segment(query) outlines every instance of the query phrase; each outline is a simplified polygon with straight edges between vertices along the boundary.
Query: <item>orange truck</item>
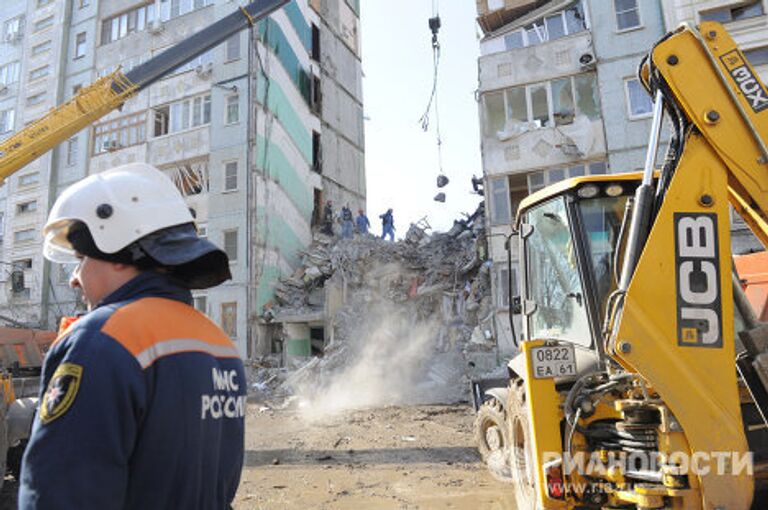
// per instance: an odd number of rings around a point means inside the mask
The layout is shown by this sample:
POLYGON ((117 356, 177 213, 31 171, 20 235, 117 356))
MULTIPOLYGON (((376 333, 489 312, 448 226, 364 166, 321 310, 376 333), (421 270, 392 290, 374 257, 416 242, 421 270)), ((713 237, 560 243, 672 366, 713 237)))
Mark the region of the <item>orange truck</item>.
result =
POLYGON ((765 322, 768 321, 768 251, 753 253, 734 257, 735 266, 744 291, 748 300, 752 306, 758 319, 765 322))

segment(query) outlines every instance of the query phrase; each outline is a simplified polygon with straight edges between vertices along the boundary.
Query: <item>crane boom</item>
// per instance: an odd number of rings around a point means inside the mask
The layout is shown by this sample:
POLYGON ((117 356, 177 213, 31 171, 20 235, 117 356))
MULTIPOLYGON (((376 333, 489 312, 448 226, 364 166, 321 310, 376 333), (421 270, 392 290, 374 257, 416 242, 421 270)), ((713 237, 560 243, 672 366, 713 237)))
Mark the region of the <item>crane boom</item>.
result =
POLYGON ((70 100, 52 109, 42 117, 0 143, 0 183, 18 170, 97 120, 119 107, 128 99, 180 66, 221 43, 233 35, 285 5, 290 0, 256 0, 178 43, 167 50, 125 73, 119 69, 83 88, 70 100))

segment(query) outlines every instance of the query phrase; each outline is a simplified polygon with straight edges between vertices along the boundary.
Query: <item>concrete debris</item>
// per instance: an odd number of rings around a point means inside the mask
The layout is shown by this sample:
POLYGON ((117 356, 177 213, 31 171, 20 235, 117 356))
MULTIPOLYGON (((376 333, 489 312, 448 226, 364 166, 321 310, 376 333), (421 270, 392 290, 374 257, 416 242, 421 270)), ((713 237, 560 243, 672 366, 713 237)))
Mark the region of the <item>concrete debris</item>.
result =
POLYGON ((466 399, 471 356, 476 353, 489 353, 495 349, 493 316, 494 308, 491 296, 491 261, 487 260, 484 207, 482 202, 475 212, 456 222, 447 233, 428 233, 429 226, 424 219, 411 225, 403 240, 393 243, 368 235, 342 240, 318 234, 309 248, 302 255, 302 266, 290 276, 280 279, 275 292, 275 302, 264 311, 263 322, 288 332, 287 323, 297 324, 296 317, 320 317, 324 339, 317 348, 317 339, 313 336, 311 357, 299 356, 300 367, 290 371, 288 358, 297 358, 288 346, 291 341, 290 335, 282 335, 283 362, 276 366, 273 358, 252 363, 251 374, 251 394, 275 409, 294 402, 290 397, 307 388, 326 391, 334 377, 343 374, 347 385, 359 388, 378 378, 388 380, 388 388, 400 383, 406 386, 397 398, 388 394, 384 403, 447 403, 466 399), (371 363, 364 370, 364 383, 357 384, 348 370, 363 359, 371 363), (402 399, 403 394, 409 394, 411 398, 402 399))

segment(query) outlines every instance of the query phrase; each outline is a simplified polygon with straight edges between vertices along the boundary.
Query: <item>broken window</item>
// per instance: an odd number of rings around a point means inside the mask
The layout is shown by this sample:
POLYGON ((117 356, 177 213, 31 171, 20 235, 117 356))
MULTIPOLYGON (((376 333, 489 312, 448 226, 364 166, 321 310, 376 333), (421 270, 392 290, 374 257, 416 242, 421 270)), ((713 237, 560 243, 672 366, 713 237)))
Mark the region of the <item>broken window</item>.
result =
POLYGON ((163 170, 184 196, 200 194, 209 190, 209 183, 208 160, 198 160, 179 163, 169 168, 163 170))
POLYGON ((616 17, 617 30, 626 30, 641 26, 638 2, 635 0, 614 0, 614 5, 616 17))
POLYGON ((237 335, 237 303, 235 302, 221 303, 221 327, 227 336, 234 339, 237 335))
POLYGON ((514 87, 506 90, 507 110, 507 118, 527 123, 528 117, 526 95, 525 87, 514 87))
POLYGON ((497 267, 497 284, 496 288, 498 289, 497 303, 499 308, 506 310, 508 310, 510 301, 510 287, 512 290, 512 296, 516 296, 519 294, 517 280, 517 267, 512 266, 511 279, 511 288, 510 285, 509 271, 506 265, 497 267))
POLYGON ((109 151, 117 150, 126 147, 146 142, 146 112, 139 113, 122 117, 118 119, 98 124, 93 129, 94 136, 93 153, 94 155, 109 151))
POLYGON ((568 34, 573 34, 581 32, 587 29, 585 20, 584 11, 580 2, 567 9, 564 13, 565 23, 568 34))
POLYGON ((313 131, 312 134, 312 170, 318 173, 322 174, 322 152, 321 137, 319 132, 313 131))
POLYGON ((564 19, 561 13, 555 14, 557 15, 547 17, 545 20, 546 27, 548 40, 552 40, 566 36, 565 24, 564 19))
POLYGON ((519 30, 507 34, 504 38, 506 50, 521 48, 525 46, 523 32, 519 30))
POLYGON ((546 41, 547 39, 545 33, 544 25, 540 22, 531 25, 526 28, 527 40, 528 46, 536 45, 546 41))
POLYGON ((716 9, 700 13, 700 21, 715 21, 723 23, 760 16, 764 14, 763 6, 763 2, 759 0, 755 0, 735 7, 731 5, 726 7, 716 9))
POLYGON ((577 105, 579 113, 586 115, 590 120, 595 120, 600 118, 599 98, 596 80, 596 75, 592 73, 576 75, 574 79, 576 94, 577 105))
POLYGON ((491 197, 493 206, 491 220, 492 224, 497 225, 508 225, 511 221, 508 182, 506 177, 491 180, 491 197))
POLYGON ((484 94, 485 112, 485 116, 486 136, 494 136, 499 131, 503 130, 505 122, 505 115, 504 96, 502 92, 493 92, 484 94))
POLYGON ((572 123, 575 115, 575 109, 572 86, 570 78, 555 80, 551 82, 554 120, 556 125, 564 125, 572 123))
POLYGON ((547 125, 549 120, 549 107, 547 89, 546 84, 542 84, 538 85, 530 86, 530 93, 532 113, 532 119, 539 127, 543 127, 547 125))

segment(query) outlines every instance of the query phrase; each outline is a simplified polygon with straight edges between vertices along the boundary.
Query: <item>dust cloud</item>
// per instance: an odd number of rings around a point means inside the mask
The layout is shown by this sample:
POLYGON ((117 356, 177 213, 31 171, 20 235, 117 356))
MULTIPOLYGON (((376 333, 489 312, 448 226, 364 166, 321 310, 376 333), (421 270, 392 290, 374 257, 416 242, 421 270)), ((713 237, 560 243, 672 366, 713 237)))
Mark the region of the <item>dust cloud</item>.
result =
POLYGON ((398 304, 382 300, 371 302, 361 301, 354 308, 353 316, 358 319, 353 324, 342 327, 344 339, 343 365, 331 370, 325 371, 312 388, 306 382, 297 392, 303 417, 308 420, 321 420, 349 410, 422 402, 425 398, 425 387, 433 361, 435 344, 440 325, 436 317, 418 317, 418 310, 410 309, 408 304, 398 304))

